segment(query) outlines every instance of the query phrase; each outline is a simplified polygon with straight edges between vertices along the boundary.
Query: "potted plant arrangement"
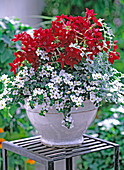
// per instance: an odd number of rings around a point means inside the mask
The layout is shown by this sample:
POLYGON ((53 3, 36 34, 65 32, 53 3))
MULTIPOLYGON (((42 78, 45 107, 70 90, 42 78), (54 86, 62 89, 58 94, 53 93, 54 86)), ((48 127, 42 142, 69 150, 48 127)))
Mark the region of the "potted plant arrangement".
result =
POLYGON ((103 19, 97 19, 93 10, 86 9, 85 17, 80 16, 76 17, 63 15, 57 16, 55 21, 53 21, 50 29, 44 29, 40 28, 34 31, 33 37, 25 32, 14 36, 16 37, 11 41, 21 41, 22 47, 20 51, 15 52, 15 59, 9 64, 11 68, 10 72, 14 72, 14 76, 10 77, 3 75, 1 79, 4 89, 0 96, 0 109, 8 107, 14 103, 20 102, 24 104, 29 118, 33 125, 34 125, 41 135, 41 141, 48 145, 61 146, 81 144, 83 141, 82 133, 84 133, 96 115, 97 109, 103 102, 123 102, 123 85, 121 82, 122 74, 112 67, 112 65, 116 59, 119 59, 119 53, 115 50, 118 48, 116 44, 118 42, 113 40, 113 34, 111 30, 104 21, 103 19))

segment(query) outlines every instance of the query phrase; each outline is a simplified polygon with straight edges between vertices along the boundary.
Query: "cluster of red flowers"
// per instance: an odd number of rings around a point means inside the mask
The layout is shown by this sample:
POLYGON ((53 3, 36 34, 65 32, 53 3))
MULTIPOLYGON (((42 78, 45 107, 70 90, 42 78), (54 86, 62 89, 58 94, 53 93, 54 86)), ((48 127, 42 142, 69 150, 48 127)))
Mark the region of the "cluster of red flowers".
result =
POLYGON ((93 10, 90 10, 86 9, 86 13, 85 17, 77 16, 79 17, 74 17, 70 16, 68 17, 65 15, 57 16, 56 20, 52 22, 52 27, 49 29, 45 29, 39 28, 38 30, 34 30, 34 34, 33 38, 28 34, 25 32, 18 35, 15 35, 15 39, 11 40, 15 42, 19 40, 22 42, 22 51, 17 51, 19 52, 15 53, 16 59, 12 62, 8 64, 11 66, 11 71, 14 71, 15 74, 18 69, 18 67, 25 59, 30 63, 32 63, 32 67, 34 67, 35 71, 36 71, 39 66, 41 62, 36 54, 36 51, 38 47, 42 50, 45 50, 51 58, 53 56, 53 52, 58 51, 59 49, 59 53, 58 58, 56 62, 60 62, 61 64, 61 68, 63 68, 65 64, 66 65, 70 65, 72 70, 74 64, 78 65, 78 64, 81 60, 81 54, 83 50, 84 46, 85 48, 85 53, 89 54, 84 56, 85 59, 88 55, 92 61, 93 59, 93 55, 97 55, 100 51, 104 51, 108 53, 110 55, 109 56, 108 60, 113 64, 114 60, 119 59, 119 55, 116 51, 117 47, 116 42, 115 40, 113 47, 113 50, 110 50, 110 41, 106 41, 106 46, 104 45, 103 40, 104 38, 100 29, 102 26, 98 19, 94 16, 97 14, 94 14, 93 10), (70 47, 71 43, 75 44, 75 43, 81 48, 75 48, 71 46, 70 47), (100 47, 102 48, 97 48, 100 47))

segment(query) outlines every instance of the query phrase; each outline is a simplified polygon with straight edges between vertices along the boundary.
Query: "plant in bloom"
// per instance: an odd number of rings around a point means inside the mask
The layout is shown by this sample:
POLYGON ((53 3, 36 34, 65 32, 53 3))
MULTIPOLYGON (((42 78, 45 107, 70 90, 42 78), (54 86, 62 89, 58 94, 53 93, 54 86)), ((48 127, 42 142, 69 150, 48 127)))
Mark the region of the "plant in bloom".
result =
POLYGON ((9 64, 11 68, 10 72, 14 72, 14 77, 9 77, 4 74, 1 78, 4 87, 3 91, 0 95, 0 109, 3 109, 4 107, 16 102, 16 103, 20 102, 24 103, 25 99, 27 99, 28 104, 32 109, 41 104, 41 109, 38 113, 43 116, 54 106, 58 112, 63 112, 63 119, 62 123, 68 128, 73 127, 74 123, 70 114, 71 109, 74 105, 76 108, 83 107, 84 100, 89 100, 97 107, 102 104, 103 101, 108 102, 123 103, 123 85, 121 80, 124 76, 111 66, 115 60, 119 59, 119 53, 116 51, 118 42, 113 40, 113 34, 111 30, 104 21, 103 19, 97 19, 93 10, 86 9, 85 17, 77 16, 79 17, 65 16, 67 15, 56 16, 57 20, 53 21, 50 29, 44 29, 40 28, 34 31, 33 37, 25 32, 14 36, 16 37, 11 40, 14 41, 21 41, 22 47, 20 51, 15 52, 15 59, 9 64))

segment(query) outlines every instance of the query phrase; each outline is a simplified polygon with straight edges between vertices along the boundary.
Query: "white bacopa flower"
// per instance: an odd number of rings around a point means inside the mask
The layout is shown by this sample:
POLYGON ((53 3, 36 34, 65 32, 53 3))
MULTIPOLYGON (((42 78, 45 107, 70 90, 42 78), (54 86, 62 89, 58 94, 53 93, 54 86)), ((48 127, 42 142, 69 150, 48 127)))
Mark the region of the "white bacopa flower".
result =
POLYGON ((83 84, 85 88, 87 85, 87 83, 85 82, 83 84))
POLYGON ((48 110, 49 106, 45 103, 41 103, 43 104, 41 106, 43 110, 48 110))
POLYGON ((81 93, 77 90, 74 90, 76 96, 79 96, 80 94, 81 93))
POLYGON ((5 88, 2 94, 5 95, 7 95, 8 92, 6 88, 5 88))
POLYGON ((34 68, 32 66, 30 69, 30 74, 35 74, 34 68))
POLYGON ((4 109, 6 105, 4 98, 3 100, 0 100, 0 110, 4 109))
POLYGON ((63 97, 63 93, 61 92, 62 93, 57 93, 57 98, 59 99, 63 97))
POLYGON ((101 79, 102 77, 101 73, 97 73, 96 75, 98 79, 101 79))
POLYGON ((60 83, 62 80, 62 78, 58 76, 54 79, 56 83, 60 83))
POLYGON ((75 102, 79 99, 74 95, 71 95, 70 97, 73 102, 75 102))
POLYGON ((87 86, 86 89, 87 91, 91 91, 91 87, 89 86, 87 86))
POLYGON ((43 55, 42 54, 42 50, 38 49, 36 51, 37 56, 43 55))
POLYGON ((82 89, 82 93, 86 93, 86 90, 84 89, 82 89))
POLYGON ((55 101, 55 105, 59 105, 59 101, 57 101, 59 100, 55 101))
POLYGON ((59 76, 64 76, 65 74, 65 70, 61 69, 60 74, 59 72, 59 76))
POLYGON ((17 88, 25 87, 24 86, 24 82, 19 83, 17 84, 17 88))
POLYGON ((56 77, 57 73, 56 71, 52 72, 51 75, 52 77, 56 77))
POLYGON ((63 79, 65 84, 68 84, 69 81, 67 79, 63 79))
POLYGON ((28 81, 29 79, 29 77, 25 76, 23 77, 24 81, 28 81))
POLYGON ((24 68, 23 73, 22 71, 23 76, 28 75, 28 70, 25 70, 24 68))
POLYGON ((44 72, 43 71, 39 73, 39 76, 42 77, 44 76, 44 72))
POLYGON ((3 93, 1 94, 0 95, 0 99, 4 98, 3 97, 3 93))
POLYGON ((74 86, 78 85, 76 86, 78 86, 82 84, 80 81, 74 81, 74 86))
POLYGON ((7 80, 8 75, 3 74, 1 78, 2 82, 3 81, 7 80))
POLYGON ((25 91, 24 89, 23 94, 26 95, 31 95, 30 91, 25 91))
POLYGON ((57 93, 50 93, 51 98, 57 99, 57 93))
POLYGON ((96 74, 92 74, 92 77, 95 81, 97 79, 97 75, 96 74))
POLYGON ((97 104, 98 103, 99 103, 102 99, 98 97, 96 99, 97 104))
POLYGON ((53 88, 54 84, 52 83, 51 83, 46 84, 50 87, 48 88, 53 88))
POLYGON ((18 90, 14 90, 12 94, 15 95, 19 94, 18 93, 18 90))
POLYGON ((52 67, 49 65, 47 65, 47 70, 52 71, 53 71, 54 67, 52 67))
POLYGON ((96 98, 94 94, 90 94, 90 100, 91 102, 95 102, 96 100, 96 98))
POLYGON ((71 89, 72 88, 74 87, 73 82, 69 81, 68 81, 67 85, 68 83, 71 89))

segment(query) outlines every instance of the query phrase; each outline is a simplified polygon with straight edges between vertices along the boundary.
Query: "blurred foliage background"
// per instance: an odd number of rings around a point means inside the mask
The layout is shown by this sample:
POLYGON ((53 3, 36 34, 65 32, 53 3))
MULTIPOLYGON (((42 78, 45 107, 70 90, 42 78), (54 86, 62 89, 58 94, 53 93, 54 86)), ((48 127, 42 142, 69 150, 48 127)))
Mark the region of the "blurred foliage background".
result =
MULTIPOLYGON (((86 9, 86 8, 93 9, 99 18, 104 18, 106 23, 112 28, 116 40, 118 40, 118 51, 120 54, 120 60, 115 61, 114 66, 118 71, 124 72, 124 0, 62 0, 45 0, 46 5, 40 17, 42 18, 41 27, 45 28, 49 28, 52 20, 54 20, 55 16, 63 14, 68 15, 76 16, 81 15, 82 17, 86 9)), ((90 127, 87 133, 103 139, 111 141, 120 144, 120 170, 124 170, 124 144, 124 106, 115 105, 106 103, 101 107, 99 109, 95 120, 90 127)), ((24 109, 17 104, 8 110, 4 109, 4 110, 0 112, 0 148, 2 148, 2 141, 7 140, 12 140, 20 138, 27 137, 31 136, 33 128, 28 120, 24 109)), ((25 30, 30 30, 32 27, 22 25, 17 19, 0 19, 0 70, 1 68, 0 74, 9 73, 10 75, 8 63, 13 59, 15 50, 20 48, 20 44, 14 44, 10 41, 13 35, 25 30)), ((81 156, 81 159, 77 161, 77 170, 113 170, 114 161, 113 160, 114 153, 113 149, 108 149, 97 153, 88 154, 84 156, 81 156)), ((11 159, 10 169, 13 170, 15 166, 19 169, 23 169, 25 168, 30 169, 34 169, 34 165, 31 165, 31 161, 21 157, 11 153, 8 153, 12 156, 8 157, 11 159)), ((2 169, 2 155, 0 161, 0 169, 2 169)), ((0 154, 2 153, 0 150, 0 154)))

